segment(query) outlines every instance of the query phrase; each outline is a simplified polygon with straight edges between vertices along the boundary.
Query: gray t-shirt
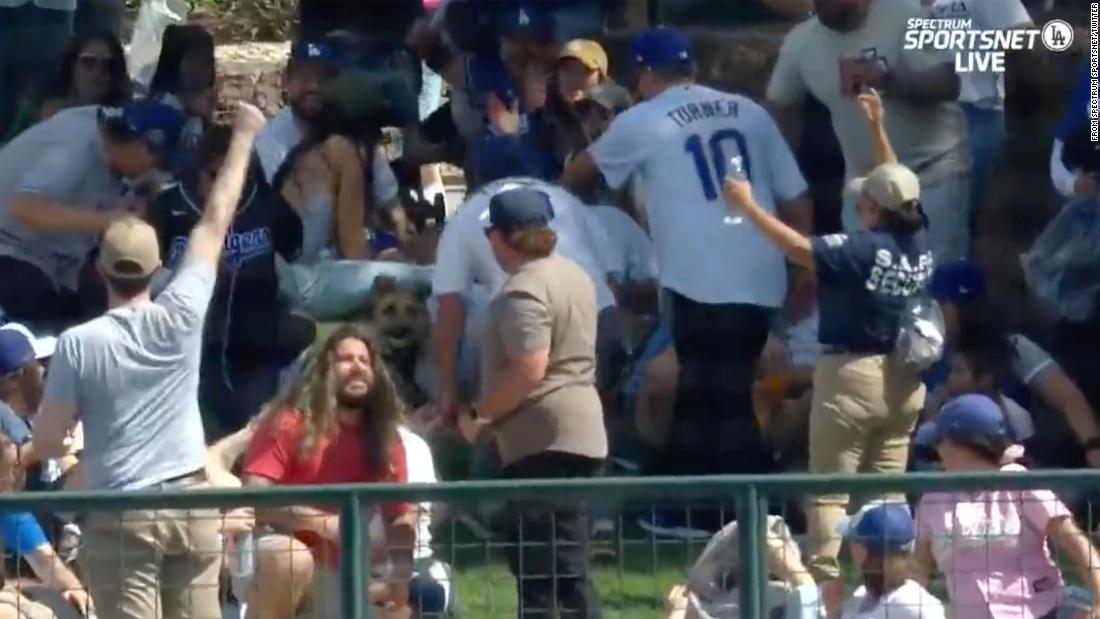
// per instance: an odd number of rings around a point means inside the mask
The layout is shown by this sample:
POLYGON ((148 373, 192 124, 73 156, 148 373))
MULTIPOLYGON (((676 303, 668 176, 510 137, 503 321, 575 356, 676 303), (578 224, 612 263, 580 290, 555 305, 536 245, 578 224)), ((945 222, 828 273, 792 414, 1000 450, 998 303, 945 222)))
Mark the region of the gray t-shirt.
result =
POLYGON ((66 331, 59 338, 47 379, 45 400, 72 404, 84 424, 86 477, 88 489, 133 490, 143 488, 200 470, 204 465, 206 448, 197 397, 203 325, 216 280, 215 270, 208 264, 188 262, 178 269, 172 281, 155 300, 139 305, 113 309, 103 316, 66 331))
POLYGON ((58 287, 75 289, 80 267, 97 242, 97 235, 76 233, 42 233, 31 230, 17 222, 10 215, 8 205, 13 195, 23 193, 47 196, 67 206, 96 210, 112 208, 123 189, 121 182, 110 172, 97 122, 97 106, 88 106, 65 110, 25 131, 0 150, 0 256, 9 256, 31 264, 43 271, 58 287))
MULTIPOLYGON (((845 94, 840 67, 842 57, 874 58, 890 67, 911 71, 920 71, 954 62, 950 55, 941 51, 904 49, 905 33, 910 20, 925 17, 918 3, 893 0, 879 0, 872 2, 864 24, 853 31, 842 33, 831 30, 814 18, 807 19, 789 32, 784 41, 767 88, 767 99, 782 105, 798 104, 808 92, 828 107, 846 164, 846 179, 866 175, 875 166, 875 155, 870 130, 856 98, 845 94)), ((923 104, 893 99, 888 94, 883 97, 887 132, 900 162, 914 170, 925 189, 952 176, 966 173, 970 166, 965 120, 959 105, 954 100, 923 104)))

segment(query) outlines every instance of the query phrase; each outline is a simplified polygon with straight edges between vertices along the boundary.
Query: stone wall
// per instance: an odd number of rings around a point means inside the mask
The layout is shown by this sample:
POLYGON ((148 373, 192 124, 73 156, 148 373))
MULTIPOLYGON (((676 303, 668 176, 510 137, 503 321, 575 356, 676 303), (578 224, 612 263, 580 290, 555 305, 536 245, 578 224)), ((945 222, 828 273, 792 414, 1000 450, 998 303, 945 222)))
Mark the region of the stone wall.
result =
MULTIPOLYGON (((1009 139, 1004 150, 1004 159, 977 217, 976 257, 989 269, 995 295, 1012 315, 1013 322, 1042 323, 1031 305, 1023 301, 1027 296, 1019 273, 1018 258, 1061 204, 1051 192, 1048 171, 1051 136, 1082 55, 1033 54, 1026 62, 1010 61, 1010 73, 1007 86, 1009 139)), ((789 25, 779 24, 737 30, 691 29, 703 81, 720 88, 762 99, 779 47, 789 25)), ((240 98, 256 102, 272 114, 282 104, 281 80, 288 44, 252 44, 219 47, 218 59, 222 83, 222 100, 227 103, 240 98)), ((614 74, 625 81, 621 68, 628 67, 628 32, 608 35, 605 40, 614 74)), ((1042 23, 1050 15, 1044 15, 1035 21, 1042 23)))

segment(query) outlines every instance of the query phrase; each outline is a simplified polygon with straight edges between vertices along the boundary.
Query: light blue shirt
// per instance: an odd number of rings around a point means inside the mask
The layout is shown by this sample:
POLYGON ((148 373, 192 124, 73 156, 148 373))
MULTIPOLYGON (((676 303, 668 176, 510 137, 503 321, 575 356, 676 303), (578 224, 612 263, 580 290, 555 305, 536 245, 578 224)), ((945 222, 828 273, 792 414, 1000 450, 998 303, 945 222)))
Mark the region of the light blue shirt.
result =
POLYGON ((199 370, 204 322, 217 278, 212 264, 185 261, 166 288, 154 301, 114 309, 102 316, 64 332, 58 340, 47 378, 44 401, 74 407, 84 424, 86 486, 91 490, 132 490, 145 488, 201 470, 205 464, 206 445, 198 401, 199 370))
POLYGON ((650 230, 654 240, 662 285, 700 303, 741 303, 780 308, 786 291, 785 260, 780 251, 751 223, 732 216, 720 191, 732 157, 740 155, 757 203, 767 211, 775 212, 777 202, 791 200, 806 192, 807 186, 789 147, 767 110, 748 98, 693 84, 670 87, 658 96, 637 105, 616 117, 607 132, 588 150, 610 188, 619 189, 636 173, 642 180, 650 230))

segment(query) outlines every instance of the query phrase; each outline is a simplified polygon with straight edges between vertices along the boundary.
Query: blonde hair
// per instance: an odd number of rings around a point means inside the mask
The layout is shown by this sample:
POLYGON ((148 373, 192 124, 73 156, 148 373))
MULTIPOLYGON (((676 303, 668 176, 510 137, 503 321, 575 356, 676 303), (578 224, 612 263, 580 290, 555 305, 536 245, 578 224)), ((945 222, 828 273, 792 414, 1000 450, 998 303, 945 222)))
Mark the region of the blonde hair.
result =
POLYGON ((556 247, 557 237, 556 232, 547 226, 538 228, 523 228, 510 232, 507 236, 507 244, 517 252, 529 258, 544 258, 550 256, 556 247))

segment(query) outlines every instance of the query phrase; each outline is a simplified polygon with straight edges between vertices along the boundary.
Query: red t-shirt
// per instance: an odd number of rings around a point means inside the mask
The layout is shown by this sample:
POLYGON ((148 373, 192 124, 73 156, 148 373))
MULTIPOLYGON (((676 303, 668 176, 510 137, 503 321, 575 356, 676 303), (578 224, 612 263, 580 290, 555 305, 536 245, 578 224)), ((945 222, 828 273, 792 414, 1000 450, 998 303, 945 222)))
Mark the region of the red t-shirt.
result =
MULTIPOLYGON (((388 447, 388 471, 372 470, 366 459, 367 448, 357 427, 341 426, 335 437, 321 437, 309 457, 303 458, 299 447, 304 431, 304 414, 295 410, 289 410, 276 415, 261 425, 250 442, 243 461, 242 474, 269 479, 277 485, 316 485, 358 483, 403 483, 407 481, 406 457, 402 441, 396 435, 388 447)), ((338 564, 339 546, 310 532, 300 531, 294 535, 308 546, 317 558, 334 567, 338 564)), ((380 506, 387 523, 408 512, 411 507, 405 503, 390 503, 380 506)), ((320 506, 327 511, 336 511, 330 506, 320 506)))

